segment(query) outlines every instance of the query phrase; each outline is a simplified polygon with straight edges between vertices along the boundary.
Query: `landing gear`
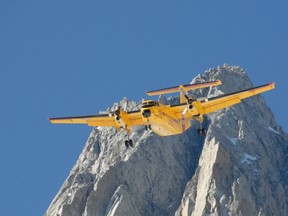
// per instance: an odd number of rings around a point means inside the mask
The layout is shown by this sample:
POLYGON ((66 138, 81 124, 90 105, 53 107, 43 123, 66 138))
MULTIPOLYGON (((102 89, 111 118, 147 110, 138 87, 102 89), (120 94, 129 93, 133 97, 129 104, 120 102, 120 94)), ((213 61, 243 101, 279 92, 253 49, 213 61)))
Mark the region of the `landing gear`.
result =
POLYGON ((125 140, 125 144, 126 148, 129 148, 129 141, 127 140, 125 140))
POLYGON ((151 130, 152 130, 151 125, 149 124, 147 125, 145 125, 145 130, 148 130, 146 131, 151 130))
POLYGON ((127 139, 129 140, 125 140, 125 146, 126 148, 133 147, 134 147, 133 140, 131 139, 127 139))
POLYGON ((199 135, 205 135, 207 131, 206 130, 206 129, 202 127, 202 123, 200 123, 200 125, 199 129, 197 129, 199 135))
POLYGON ((197 130, 199 135, 205 135, 207 131, 206 130, 205 128, 200 128, 198 129, 197 130))
POLYGON ((195 118, 199 123, 200 124, 199 129, 197 129, 198 134, 201 135, 205 135, 207 131, 206 130, 206 129, 202 127, 202 124, 204 120, 203 115, 197 115, 199 116, 195 116, 195 118))
POLYGON ((126 148, 133 147, 134 147, 133 141, 134 140, 130 139, 131 130, 129 126, 128 128, 127 125, 122 129, 126 132, 126 137, 127 137, 124 142, 124 144, 126 148))
POLYGON ((147 116, 147 124, 145 126, 145 130, 150 131, 148 130, 152 130, 151 125, 149 122, 149 118, 147 116))

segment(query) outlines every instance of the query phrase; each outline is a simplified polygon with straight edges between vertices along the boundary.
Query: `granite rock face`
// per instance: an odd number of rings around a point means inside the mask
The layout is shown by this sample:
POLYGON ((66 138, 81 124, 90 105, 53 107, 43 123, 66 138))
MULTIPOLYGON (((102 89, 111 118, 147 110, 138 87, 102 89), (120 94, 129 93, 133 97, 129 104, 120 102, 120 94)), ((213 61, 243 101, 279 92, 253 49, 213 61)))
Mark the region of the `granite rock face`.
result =
MULTIPOLYGON (((199 126, 198 122, 193 121, 191 129, 181 135, 165 137, 161 137, 140 127, 134 127, 131 137, 134 141, 134 148, 127 149, 124 145, 125 134, 117 132, 114 128, 95 127, 92 131, 84 148, 79 158, 62 187, 50 205, 45 215, 50 216, 61 215, 65 216, 124 215, 239 215, 288 215, 287 203, 288 193, 288 137, 274 119, 262 96, 257 96, 245 100, 240 104, 219 111, 206 116, 205 123, 207 130, 206 136, 199 136, 196 130, 199 126)), ((212 81, 218 79, 222 81, 223 85, 190 92, 193 97, 211 97, 252 87, 252 84, 244 70, 237 66, 226 65, 210 70, 194 78, 192 82, 212 81)), ((126 110, 137 109, 137 103, 123 99, 120 104, 126 110)), ((160 97, 161 102, 174 103, 179 99, 174 97, 168 98, 160 97)), ((112 111, 118 104, 113 104, 112 111)))

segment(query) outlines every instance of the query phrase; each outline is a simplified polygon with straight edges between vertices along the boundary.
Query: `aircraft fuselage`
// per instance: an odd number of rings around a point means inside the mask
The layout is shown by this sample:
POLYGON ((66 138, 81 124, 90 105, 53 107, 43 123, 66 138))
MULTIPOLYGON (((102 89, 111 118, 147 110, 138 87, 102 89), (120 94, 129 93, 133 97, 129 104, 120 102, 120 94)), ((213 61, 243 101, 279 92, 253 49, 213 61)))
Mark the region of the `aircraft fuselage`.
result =
POLYGON ((147 125, 151 125, 151 129, 156 133, 161 136, 166 136, 180 134, 187 130, 191 125, 191 119, 180 118, 180 119, 176 117, 176 115, 169 109, 169 105, 165 105, 152 100, 147 100, 142 103, 141 112, 143 121, 147 125))

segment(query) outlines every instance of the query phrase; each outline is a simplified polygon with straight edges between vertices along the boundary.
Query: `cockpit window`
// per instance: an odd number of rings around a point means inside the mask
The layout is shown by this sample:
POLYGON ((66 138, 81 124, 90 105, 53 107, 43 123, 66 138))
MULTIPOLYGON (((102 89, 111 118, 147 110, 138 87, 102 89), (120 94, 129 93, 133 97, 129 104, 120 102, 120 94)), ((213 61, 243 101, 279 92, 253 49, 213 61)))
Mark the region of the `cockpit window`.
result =
POLYGON ((145 107, 158 106, 159 106, 159 103, 155 101, 144 101, 142 104, 142 108, 145 107))

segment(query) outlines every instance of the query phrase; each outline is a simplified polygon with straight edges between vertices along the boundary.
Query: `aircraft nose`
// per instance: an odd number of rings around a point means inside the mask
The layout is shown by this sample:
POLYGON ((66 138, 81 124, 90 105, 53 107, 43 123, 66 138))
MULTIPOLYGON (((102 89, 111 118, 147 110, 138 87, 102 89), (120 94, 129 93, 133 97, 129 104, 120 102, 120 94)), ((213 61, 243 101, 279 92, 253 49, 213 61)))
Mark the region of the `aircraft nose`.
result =
POLYGON ((146 109, 142 111, 142 116, 145 118, 147 118, 151 116, 151 112, 150 109, 146 109))

